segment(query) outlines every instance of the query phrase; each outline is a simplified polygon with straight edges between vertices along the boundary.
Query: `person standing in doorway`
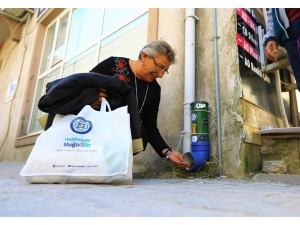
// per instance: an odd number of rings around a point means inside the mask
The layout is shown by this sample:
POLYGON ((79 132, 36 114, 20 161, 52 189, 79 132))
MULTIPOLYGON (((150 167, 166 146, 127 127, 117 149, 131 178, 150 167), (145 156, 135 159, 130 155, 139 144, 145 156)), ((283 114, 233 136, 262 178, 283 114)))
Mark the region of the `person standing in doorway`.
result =
POLYGON ((273 54, 278 52, 278 45, 279 45, 285 48, 287 52, 291 67, 292 68, 297 85, 299 92, 300 90, 300 8, 270 8, 267 13, 266 33, 263 38, 263 42, 265 47, 265 53, 268 59, 272 61, 277 61, 277 57, 273 54))

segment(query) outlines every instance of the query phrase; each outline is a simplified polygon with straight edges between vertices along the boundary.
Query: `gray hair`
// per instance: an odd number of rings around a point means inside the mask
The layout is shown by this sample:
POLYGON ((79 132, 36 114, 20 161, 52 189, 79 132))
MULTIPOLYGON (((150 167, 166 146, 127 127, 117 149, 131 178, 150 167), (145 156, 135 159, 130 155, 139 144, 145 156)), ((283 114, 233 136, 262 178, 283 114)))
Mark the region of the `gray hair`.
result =
POLYGON ((153 57, 157 56, 159 54, 165 55, 171 64, 175 63, 176 59, 175 58, 175 52, 170 45, 166 42, 162 40, 156 40, 152 42, 143 47, 139 54, 139 57, 138 57, 141 61, 141 58, 142 52, 146 53, 148 56, 153 57))

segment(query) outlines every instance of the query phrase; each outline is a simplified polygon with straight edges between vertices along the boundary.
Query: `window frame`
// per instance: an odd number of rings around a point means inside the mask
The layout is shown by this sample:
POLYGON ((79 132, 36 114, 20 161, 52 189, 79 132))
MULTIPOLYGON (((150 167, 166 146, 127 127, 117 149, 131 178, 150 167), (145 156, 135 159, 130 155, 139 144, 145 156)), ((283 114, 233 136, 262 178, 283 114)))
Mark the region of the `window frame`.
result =
MULTIPOLYGON (((38 28, 37 36, 36 41, 35 45, 41 50, 34 51, 32 61, 35 60, 35 64, 39 63, 39 67, 36 66, 30 69, 29 73, 34 74, 38 74, 31 77, 33 82, 27 85, 27 97, 30 101, 24 102, 23 113, 20 124, 19 125, 18 132, 15 143, 15 147, 30 145, 34 144, 39 135, 43 132, 43 130, 33 133, 28 133, 30 125, 28 117, 28 114, 30 114, 30 121, 32 116, 35 98, 37 89, 38 81, 39 80, 56 69, 60 66, 60 76, 62 76, 63 68, 64 63, 68 61, 82 53, 94 45, 94 43, 88 46, 83 50, 75 53, 69 57, 62 60, 58 63, 52 66, 51 70, 46 71, 42 74, 39 74, 41 63, 41 59, 43 54, 44 48, 44 43, 46 40, 46 31, 49 26, 57 21, 57 17, 61 18, 68 12, 70 12, 69 18, 72 18, 74 8, 52 8, 46 10, 44 14, 41 16, 37 22, 38 28), (26 122, 27 129, 26 134, 21 134, 21 128, 24 121, 26 122), (37 40, 41 38, 44 40, 37 40), (34 88, 34 91, 30 90, 34 88)), ((158 35, 158 20, 159 8, 149 8, 138 15, 140 16, 148 12, 148 18, 147 39, 147 43, 157 39, 158 35)), ((132 21, 138 18, 138 16, 136 16, 129 19, 123 23, 115 29, 104 35, 100 34, 98 39, 96 43, 96 48, 95 63, 98 63, 100 52, 99 50, 101 41, 113 33, 125 26, 132 21)), ((66 39, 69 35, 70 30, 69 27, 72 22, 68 22, 68 30, 66 35, 66 39)), ((100 29, 102 29, 104 14, 103 12, 100 24, 100 29)), ((67 43, 65 47, 67 49, 67 43)), ((63 52, 66 53, 66 50, 63 52)))

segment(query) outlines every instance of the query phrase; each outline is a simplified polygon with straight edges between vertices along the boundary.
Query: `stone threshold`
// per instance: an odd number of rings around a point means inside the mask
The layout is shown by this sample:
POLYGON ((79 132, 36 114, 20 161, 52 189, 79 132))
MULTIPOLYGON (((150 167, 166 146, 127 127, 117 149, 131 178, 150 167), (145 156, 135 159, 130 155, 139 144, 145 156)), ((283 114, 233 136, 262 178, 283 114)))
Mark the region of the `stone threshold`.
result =
POLYGON ((286 128, 274 128, 261 130, 257 130, 255 131, 263 136, 261 137, 268 138, 300 138, 300 127, 290 127, 286 128))
POLYGON ((260 173, 255 175, 254 175, 251 180, 257 182, 277 183, 281 183, 290 185, 295 186, 300 186, 300 173, 299 175, 283 174, 270 174, 260 173))

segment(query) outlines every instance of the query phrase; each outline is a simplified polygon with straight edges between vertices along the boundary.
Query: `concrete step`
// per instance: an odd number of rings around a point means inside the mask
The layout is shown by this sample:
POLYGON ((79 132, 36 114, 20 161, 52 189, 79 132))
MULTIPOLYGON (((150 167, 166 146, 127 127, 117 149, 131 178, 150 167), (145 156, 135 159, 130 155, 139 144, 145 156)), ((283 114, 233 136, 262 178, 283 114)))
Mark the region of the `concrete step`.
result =
POLYGON ((281 174, 270 174, 261 173, 254 175, 252 178, 253 181, 258 182, 264 182, 271 183, 269 182, 276 183, 281 183, 295 186, 299 186, 300 184, 300 175, 281 174))

